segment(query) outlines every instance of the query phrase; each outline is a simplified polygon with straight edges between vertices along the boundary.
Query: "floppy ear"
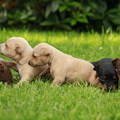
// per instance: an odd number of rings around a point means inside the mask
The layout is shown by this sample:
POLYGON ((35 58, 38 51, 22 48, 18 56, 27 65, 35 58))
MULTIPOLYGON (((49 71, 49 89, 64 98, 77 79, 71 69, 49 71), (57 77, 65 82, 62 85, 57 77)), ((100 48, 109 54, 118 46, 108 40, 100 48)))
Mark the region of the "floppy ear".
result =
POLYGON ((46 56, 50 55, 50 51, 46 48, 43 48, 41 52, 41 54, 46 56))
POLYGON ((18 53, 16 54, 21 54, 21 47, 17 44, 15 48, 15 51, 18 53))
POLYGON ((118 58, 115 59, 110 62, 114 65, 116 65, 116 64, 118 60, 118 58))
POLYGON ((98 72, 100 65, 98 65, 93 68, 93 69, 98 72))

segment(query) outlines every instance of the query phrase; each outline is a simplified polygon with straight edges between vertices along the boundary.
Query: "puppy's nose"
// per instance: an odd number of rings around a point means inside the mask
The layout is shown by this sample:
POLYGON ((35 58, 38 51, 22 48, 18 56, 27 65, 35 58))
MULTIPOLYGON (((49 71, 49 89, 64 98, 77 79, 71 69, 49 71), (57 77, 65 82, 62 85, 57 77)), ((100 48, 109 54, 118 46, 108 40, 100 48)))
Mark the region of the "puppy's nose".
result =
POLYGON ((108 86, 107 89, 107 91, 112 91, 113 90, 113 86, 108 86))
POLYGON ((30 61, 29 60, 28 65, 30 65, 30 61))

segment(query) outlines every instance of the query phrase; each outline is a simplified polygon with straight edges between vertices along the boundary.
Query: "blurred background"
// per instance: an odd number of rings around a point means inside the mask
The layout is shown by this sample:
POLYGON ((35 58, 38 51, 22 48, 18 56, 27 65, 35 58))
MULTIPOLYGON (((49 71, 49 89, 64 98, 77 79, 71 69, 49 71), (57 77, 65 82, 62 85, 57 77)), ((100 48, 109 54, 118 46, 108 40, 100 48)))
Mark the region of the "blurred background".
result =
POLYGON ((101 31, 101 27, 103 26, 105 30, 110 29, 110 28, 116 31, 120 31, 120 0, 0 0, 0 28, 15 28, 13 27, 21 28, 26 27, 31 29, 52 30, 68 30, 68 31, 72 30, 87 31, 92 30, 101 31))

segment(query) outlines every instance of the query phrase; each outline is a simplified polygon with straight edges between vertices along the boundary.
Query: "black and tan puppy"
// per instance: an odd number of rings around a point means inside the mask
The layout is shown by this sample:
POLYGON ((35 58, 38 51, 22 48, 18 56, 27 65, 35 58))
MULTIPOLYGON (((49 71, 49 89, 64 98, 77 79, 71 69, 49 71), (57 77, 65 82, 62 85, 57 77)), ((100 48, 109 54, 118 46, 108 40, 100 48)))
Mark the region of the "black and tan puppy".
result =
POLYGON ((0 62, 0 82, 7 83, 9 85, 11 85, 13 83, 12 80, 12 74, 8 66, 1 61, 0 62))
POLYGON ((115 66, 111 63, 112 59, 108 58, 104 58, 96 62, 91 63, 94 65, 94 69, 97 73, 97 77, 99 78, 100 85, 102 88, 103 89, 107 90, 108 91, 113 89, 117 89, 118 87, 118 81, 119 79, 115 70, 115 66))

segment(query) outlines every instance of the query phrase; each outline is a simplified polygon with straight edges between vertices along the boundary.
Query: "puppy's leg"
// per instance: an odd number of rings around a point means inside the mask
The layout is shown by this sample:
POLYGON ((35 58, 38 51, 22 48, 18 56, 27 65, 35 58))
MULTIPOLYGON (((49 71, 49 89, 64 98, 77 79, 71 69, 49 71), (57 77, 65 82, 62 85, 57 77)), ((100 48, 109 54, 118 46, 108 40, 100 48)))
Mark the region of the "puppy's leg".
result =
POLYGON ((17 85, 22 85, 23 82, 26 82, 31 80, 32 79, 28 76, 23 76, 19 82, 18 81, 17 85))
POLYGON ((50 72, 50 68, 45 69, 41 74, 40 73, 41 78, 49 79, 53 77, 52 76, 50 72))
POLYGON ((18 72, 17 63, 15 62, 4 60, 0 60, 1 61, 5 64, 10 68, 18 72))
POLYGON ((43 76, 47 74, 48 73, 50 73, 50 67, 48 67, 48 68, 44 70, 44 71, 40 73, 40 76, 43 76))
POLYGON ((65 82, 65 77, 56 77, 53 81, 51 85, 49 86, 54 87, 57 85, 60 85, 65 82))
POLYGON ((8 62, 7 65, 10 69, 11 68, 17 72, 18 72, 17 63, 13 62, 8 62))
POLYGON ((32 67, 26 67, 29 65, 25 65, 27 66, 22 67, 20 71, 21 80, 17 83, 17 85, 22 84, 24 82, 28 82, 32 80, 36 77, 35 72, 35 70, 34 72, 32 67))
POLYGON ((29 81, 29 78, 27 77, 22 77, 21 80, 13 87, 18 88, 21 84, 22 86, 23 82, 25 82, 29 81))

